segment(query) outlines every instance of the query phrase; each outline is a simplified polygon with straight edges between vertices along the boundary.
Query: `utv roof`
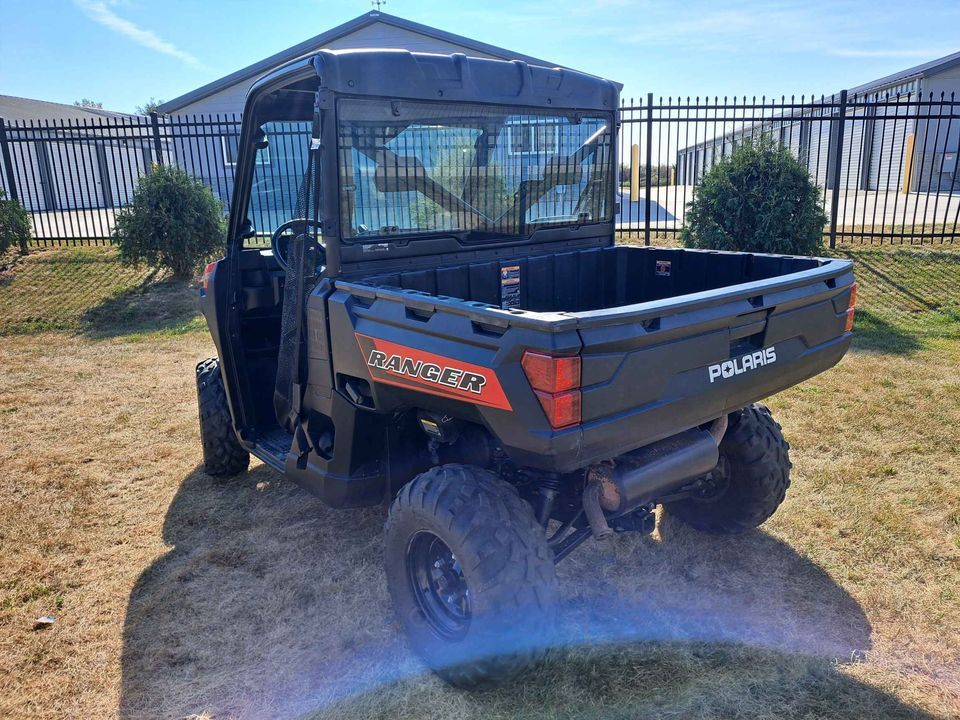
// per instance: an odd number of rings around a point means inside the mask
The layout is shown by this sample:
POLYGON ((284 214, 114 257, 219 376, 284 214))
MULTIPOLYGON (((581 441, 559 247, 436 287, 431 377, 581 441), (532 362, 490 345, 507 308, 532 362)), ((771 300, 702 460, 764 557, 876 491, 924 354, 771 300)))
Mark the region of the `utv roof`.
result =
POLYGON ((489 103, 519 106, 611 111, 617 108, 621 84, 567 68, 535 66, 520 60, 508 61, 469 57, 463 54, 446 55, 382 49, 336 50, 325 50, 282 67, 258 80, 249 90, 248 101, 266 89, 277 89, 312 74, 319 78, 319 87, 343 94, 436 101, 489 103))

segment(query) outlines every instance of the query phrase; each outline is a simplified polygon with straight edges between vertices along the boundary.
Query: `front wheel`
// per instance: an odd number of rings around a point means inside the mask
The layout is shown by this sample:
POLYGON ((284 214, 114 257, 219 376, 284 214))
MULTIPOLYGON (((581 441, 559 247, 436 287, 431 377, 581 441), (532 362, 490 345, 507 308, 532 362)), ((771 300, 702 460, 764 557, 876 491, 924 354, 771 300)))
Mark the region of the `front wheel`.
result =
POLYGON ((248 469, 250 457, 249 453, 241 446, 234 430, 218 361, 215 357, 200 362, 196 368, 196 377, 198 397, 200 433, 203 450, 204 467, 207 474, 216 477, 227 477, 236 475, 248 469))
POLYGON ((665 504, 665 509, 698 530, 715 534, 734 534, 746 532, 765 522, 778 508, 783 501, 790 481, 789 445, 783 437, 781 426, 773 419, 769 409, 760 405, 752 405, 730 416, 730 426, 719 447, 720 457, 718 465, 705 479, 704 488, 699 494, 677 501, 665 504))
POLYGON ((543 657, 554 626, 557 591, 553 555, 529 505, 521 499, 514 487, 488 471, 465 465, 444 465, 421 474, 403 488, 391 507, 385 531, 386 576, 396 615, 414 649, 440 677, 461 688, 490 688, 513 679, 543 657))

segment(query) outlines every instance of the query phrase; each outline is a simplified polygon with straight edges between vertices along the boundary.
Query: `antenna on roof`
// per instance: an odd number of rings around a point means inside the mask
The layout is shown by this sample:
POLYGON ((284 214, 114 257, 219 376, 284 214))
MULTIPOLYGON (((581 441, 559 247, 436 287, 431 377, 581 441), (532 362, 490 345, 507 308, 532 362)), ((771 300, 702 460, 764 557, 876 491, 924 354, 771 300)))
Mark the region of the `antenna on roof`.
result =
POLYGON ((371 0, 371 5, 375 7, 376 12, 380 12, 381 6, 387 4, 387 0, 371 0))

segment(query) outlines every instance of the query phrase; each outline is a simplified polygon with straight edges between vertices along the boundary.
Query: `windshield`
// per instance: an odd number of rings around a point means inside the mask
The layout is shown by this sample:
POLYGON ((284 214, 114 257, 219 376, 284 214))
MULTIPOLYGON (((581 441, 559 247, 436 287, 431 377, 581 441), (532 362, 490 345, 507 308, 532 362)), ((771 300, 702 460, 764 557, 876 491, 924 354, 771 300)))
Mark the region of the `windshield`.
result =
POLYGON ((381 99, 343 99, 338 106, 339 167, 343 237, 347 239, 400 234, 451 232, 526 235, 540 227, 611 220, 611 119, 594 114, 477 105, 396 101, 381 99))

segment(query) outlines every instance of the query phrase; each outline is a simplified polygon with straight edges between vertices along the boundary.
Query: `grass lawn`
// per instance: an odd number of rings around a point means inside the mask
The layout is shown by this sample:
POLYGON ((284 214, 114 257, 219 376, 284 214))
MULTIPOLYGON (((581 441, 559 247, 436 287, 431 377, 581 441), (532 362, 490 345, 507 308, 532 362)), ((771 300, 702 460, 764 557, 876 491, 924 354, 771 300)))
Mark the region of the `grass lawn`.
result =
POLYGON ((465 695, 438 682, 410 655, 390 611, 381 561, 382 508, 334 512, 260 464, 234 482, 220 486, 200 470, 193 367, 213 349, 195 309, 195 289, 119 268, 110 249, 38 252, 0 274, 0 461, 6 486, 0 516, 0 717, 63 718, 647 718, 950 718, 960 712, 960 253, 912 249, 839 249, 856 261, 862 301, 855 347, 838 367, 768 401, 792 445, 793 485, 781 510, 756 533, 734 538, 703 537, 663 515, 653 536, 618 536, 607 549, 590 542, 560 565, 564 647, 523 682, 493 692, 465 695), (52 628, 33 630, 34 620, 45 613, 57 617, 52 628))
POLYGON ((183 283, 151 269, 125 267, 119 263, 116 248, 90 246, 36 250, 22 258, 12 253, 0 260, 0 337, 11 335, 31 335, 51 331, 80 331, 94 335, 125 334, 158 331, 175 334, 206 327, 197 316, 193 293, 186 292, 183 283))

